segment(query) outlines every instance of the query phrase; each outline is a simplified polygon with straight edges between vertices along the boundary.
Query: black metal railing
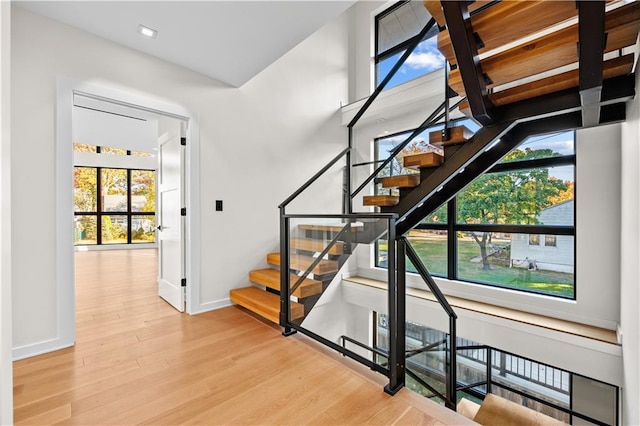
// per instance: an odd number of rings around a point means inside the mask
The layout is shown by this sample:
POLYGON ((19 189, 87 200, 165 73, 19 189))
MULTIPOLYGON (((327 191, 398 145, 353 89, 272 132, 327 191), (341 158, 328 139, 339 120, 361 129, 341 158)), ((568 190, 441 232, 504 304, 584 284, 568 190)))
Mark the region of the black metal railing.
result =
MULTIPOLYGON (((280 309, 280 324, 283 328, 283 335, 289 335, 298 331, 373 369, 389 376, 389 384, 384 388, 387 393, 394 394, 405 385, 406 342, 405 337, 405 299, 406 253, 411 256, 412 249, 406 252, 407 241, 403 236, 398 242, 402 245, 402 249, 396 253, 396 224, 399 216, 394 213, 353 213, 353 198, 363 189, 420 133, 444 118, 448 120, 450 110, 457 108, 462 100, 450 108, 448 98, 404 141, 394 149, 390 156, 353 192, 351 179, 353 139, 353 128, 358 122, 420 43, 435 25, 433 17, 410 44, 380 84, 348 123, 348 146, 330 161, 280 204, 280 309), (291 320, 291 295, 318 264, 340 240, 349 235, 352 224, 357 220, 376 219, 386 221, 387 225, 385 231, 388 244, 388 284, 389 348, 387 366, 383 366, 346 348, 345 342, 350 340, 342 337, 342 345, 321 336, 291 320), (319 219, 338 219, 342 221, 342 227, 320 253, 315 256, 315 260, 297 277, 295 283, 291 284, 290 263, 290 219, 319 219), (311 186, 315 182, 344 157, 346 161, 344 177, 342 215, 310 215, 290 214, 286 212, 287 207, 311 186)), ((422 263, 413 252, 415 260, 411 259, 414 265, 422 265, 421 274, 438 297, 451 319, 450 331, 453 336, 448 364, 455 366, 455 314, 422 263)), ((448 407, 455 409, 455 369, 447 368, 448 383, 445 399, 448 407)), ((372 243, 382 235, 380 229, 373 227, 369 240, 360 242, 372 243)), ((357 345, 365 349, 372 349, 358 341, 357 345)))
MULTIPOLYGON (((405 236, 398 237, 397 248, 398 264, 404 264, 405 255, 409 259, 440 305, 448 315, 449 321, 448 347, 446 353, 447 358, 445 368, 446 395, 444 395, 445 405, 452 410, 456 410, 456 389, 457 383, 456 370, 457 362, 456 358, 457 352, 457 336, 456 325, 457 315, 443 294, 423 263, 419 256, 415 251, 408 240, 405 236)), ((397 280, 403 282, 399 285, 405 286, 404 281, 406 273, 406 269, 402 269, 405 271, 401 278, 400 273, 397 280)))
MULTIPOLYGON (((389 356, 397 361, 384 367, 363 356, 307 328, 303 324, 292 321, 290 307, 292 293, 338 242, 344 241, 351 247, 350 252, 356 244, 371 244, 386 233, 389 253, 395 253, 395 224, 398 216, 394 213, 327 214, 323 215, 305 214, 286 214, 286 203, 282 203, 281 211, 280 276, 281 280, 280 299, 280 324, 283 328, 284 335, 300 332, 365 365, 389 377, 389 383, 384 389, 392 395, 404 386, 404 346, 400 356, 393 353, 395 349, 391 350, 389 356), (325 222, 339 220, 340 229, 333 233, 331 239, 304 272, 296 278, 296 282, 292 286, 290 270, 290 232, 292 219, 325 222), (357 232, 352 232, 357 223, 357 232)), ((396 275, 395 256, 390 256, 388 274, 388 308, 393 314, 390 324, 390 335, 393 334, 393 339, 402 341, 396 347, 404 344, 404 332, 397 329, 406 321, 404 315, 397 315, 404 309, 405 289, 397 285, 396 275)), ((359 343, 361 347, 367 345, 359 343)))

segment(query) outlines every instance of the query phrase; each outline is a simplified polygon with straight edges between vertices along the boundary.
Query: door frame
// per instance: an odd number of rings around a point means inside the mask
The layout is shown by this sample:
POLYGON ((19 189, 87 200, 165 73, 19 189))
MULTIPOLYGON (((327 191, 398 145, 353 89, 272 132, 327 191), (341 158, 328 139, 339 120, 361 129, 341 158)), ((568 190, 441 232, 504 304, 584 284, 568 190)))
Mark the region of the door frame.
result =
POLYGON ((140 109, 183 120, 187 123, 187 142, 185 156, 185 198, 187 211, 185 235, 185 275, 187 280, 186 295, 186 312, 191 315, 200 311, 200 202, 199 127, 196 115, 180 105, 158 99, 150 95, 145 95, 83 81, 78 81, 66 78, 59 78, 57 84, 55 152, 56 160, 56 280, 58 292, 59 324, 58 347, 72 346, 75 342, 75 288, 73 222, 73 165, 72 122, 73 100, 75 94, 140 109))

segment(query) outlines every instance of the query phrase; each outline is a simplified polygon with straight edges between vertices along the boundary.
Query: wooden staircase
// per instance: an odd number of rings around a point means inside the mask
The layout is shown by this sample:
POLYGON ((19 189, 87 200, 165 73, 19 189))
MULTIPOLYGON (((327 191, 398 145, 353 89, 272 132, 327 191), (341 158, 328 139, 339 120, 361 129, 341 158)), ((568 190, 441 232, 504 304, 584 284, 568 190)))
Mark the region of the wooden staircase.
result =
POLYGON ((395 206, 408 194, 430 175, 458 150, 458 148, 472 137, 473 133, 466 126, 456 126, 444 131, 436 131, 429 133, 429 141, 431 145, 443 148, 444 156, 436 152, 427 152, 403 156, 403 167, 409 169, 416 169, 417 173, 384 177, 379 180, 383 188, 391 190, 389 195, 372 195, 363 197, 363 205, 380 207, 387 208, 395 206), (398 190, 399 195, 391 195, 394 189, 398 190))
MULTIPOLYGON (((462 112, 484 125, 474 136, 465 126, 430 133, 429 142, 442 148, 444 155, 428 152, 403 157, 403 166, 416 172, 376 179, 390 194, 363 196, 363 205, 379 207, 382 212, 395 212, 402 218, 396 225, 397 236, 403 234, 470 182, 489 168, 530 135, 591 126, 624 120, 624 102, 635 94, 635 80, 631 74, 635 56, 626 50, 636 42, 640 25, 640 2, 606 1, 607 9, 599 9, 601 2, 564 0, 554 1, 489 1, 461 2, 424 0, 424 5, 439 25, 438 48, 452 66, 448 78, 450 89, 470 100, 459 107, 462 112), (580 31, 578 19, 585 24, 586 31, 580 31)), ((382 230, 374 226, 352 227, 341 242, 335 245, 313 269, 310 274, 292 294, 291 319, 301 322, 337 273, 357 242, 370 243, 382 230)), ((277 323, 280 309, 280 253, 269 253, 266 262, 273 267, 251 271, 248 278, 255 286, 231 290, 231 301, 277 323)), ((298 274, 307 269, 330 240, 341 231, 344 224, 308 224, 297 226, 304 238, 290 240, 291 285, 299 279, 298 274)))
MULTIPOLYGON (((281 257, 279 252, 267 254, 266 261, 272 267, 254 270, 249 273, 249 281, 255 285, 231 290, 230 295, 231 301, 274 323, 279 323, 280 307, 280 273, 281 257)), ((337 273, 347 257, 348 245, 344 242, 338 241, 328 251, 324 259, 320 260, 312 269, 308 277, 303 280, 292 293, 293 298, 290 303, 291 317, 293 321, 301 322, 308 313, 337 273)), ((290 240, 291 255, 289 260, 291 273, 290 282, 292 286, 300 279, 299 273, 306 271, 316 259, 317 255, 323 251, 332 237, 338 233, 344 225, 310 224, 303 224, 298 227, 298 231, 303 234, 305 238, 294 238, 290 240)), ((356 232, 360 227, 352 225, 352 231, 356 232)))

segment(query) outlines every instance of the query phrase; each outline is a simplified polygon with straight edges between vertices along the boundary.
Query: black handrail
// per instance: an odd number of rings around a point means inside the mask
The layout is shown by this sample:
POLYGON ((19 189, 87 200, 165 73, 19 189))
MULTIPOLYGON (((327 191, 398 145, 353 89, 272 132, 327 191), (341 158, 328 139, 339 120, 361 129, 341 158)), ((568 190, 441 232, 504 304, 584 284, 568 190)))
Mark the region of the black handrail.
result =
MULTIPOLYGON (((444 100, 421 125, 414 129, 410 135, 401 143, 394 148, 386 159, 380 161, 382 162, 366 180, 351 194, 351 198, 355 197, 362 190, 402 151, 412 140, 426 129, 433 126, 446 115, 446 111, 441 113, 441 112, 445 107, 446 102, 444 100)), ((462 98, 449 108, 451 110, 455 110, 467 98, 462 98)))
POLYGON ((406 245, 406 253, 419 274, 428 286, 442 307, 447 313, 449 317, 457 319, 457 315, 443 294, 422 262, 419 256, 415 251, 408 240, 405 236, 402 236, 397 239, 402 240, 406 245))
POLYGON ((358 193, 366 187, 378 174, 388 164, 419 134, 425 129, 429 127, 431 123, 444 107, 444 102, 432 112, 432 114, 417 128, 400 144, 395 147, 389 154, 388 158, 383 161, 374 171, 355 191, 351 193, 351 198, 355 197, 358 193))
MULTIPOLYGON (((445 403, 447 407, 455 411, 457 403, 456 395, 457 379, 457 336, 456 325, 457 315, 427 270, 422 261, 405 236, 398 237, 398 256, 407 256, 438 301, 449 317, 449 345, 447 369, 446 374, 446 396, 445 403)), ((406 270, 399 270, 398 274, 405 274, 406 270)))
POLYGON ((352 149, 348 146, 340 153, 330 161, 320 170, 313 176, 308 180, 299 188, 277 207, 281 209, 285 207, 292 201, 296 198, 314 182, 338 161, 352 149))
POLYGON ((443 345, 446 343, 446 339, 443 339, 443 340, 435 342, 418 349, 410 350, 406 351, 405 355, 407 359, 408 358, 424 352, 427 352, 433 350, 433 349, 443 345))
POLYGON ((342 345, 346 350, 346 346, 345 341, 347 341, 358 346, 362 348, 370 351, 376 354, 381 356, 388 357, 388 352, 377 349, 364 344, 350 337, 345 335, 341 335, 340 338, 342 341, 342 345))

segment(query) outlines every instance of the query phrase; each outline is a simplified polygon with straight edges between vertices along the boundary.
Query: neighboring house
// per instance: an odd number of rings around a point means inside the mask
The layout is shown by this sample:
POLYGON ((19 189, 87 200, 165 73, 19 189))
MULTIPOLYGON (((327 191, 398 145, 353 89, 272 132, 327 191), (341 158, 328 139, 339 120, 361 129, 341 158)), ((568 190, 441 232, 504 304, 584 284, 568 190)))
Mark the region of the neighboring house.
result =
MULTIPOLYGON (((535 234, 512 234, 511 243, 510 263, 512 267, 544 270, 568 273, 573 273, 575 268, 574 249, 574 236, 535 234)), ((540 224, 549 225, 569 225, 574 223, 574 200, 570 200, 544 209, 538 217, 540 224)))

